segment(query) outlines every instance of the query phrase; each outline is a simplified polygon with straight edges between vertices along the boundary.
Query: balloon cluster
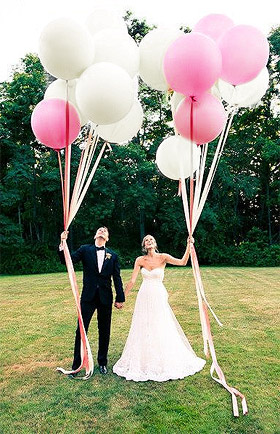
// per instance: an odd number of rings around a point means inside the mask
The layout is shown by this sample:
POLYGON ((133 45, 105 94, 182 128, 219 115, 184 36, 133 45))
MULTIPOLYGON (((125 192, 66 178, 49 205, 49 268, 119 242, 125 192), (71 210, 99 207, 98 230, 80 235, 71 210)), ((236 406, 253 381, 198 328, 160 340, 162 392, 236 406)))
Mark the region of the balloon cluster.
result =
POLYGON ((143 110, 137 97, 138 87, 137 75, 139 70, 139 48, 134 40, 128 34, 125 22, 122 18, 107 8, 96 8, 83 25, 71 19, 65 18, 56 19, 48 24, 41 33, 38 52, 41 63, 48 72, 57 79, 50 84, 45 93, 44 98, 35 108, 32 114, 31 125, 36 138, 42 143, 56 150, 64 148, 67 143, 72 143, 79 134, 81 126, 90 121, 95 125, 97 134, 106 141, 113 143, 119 143, 130 140, 136 135, 142 125, 143 117, 143 110), (70 109, 66 120, 66 103, 70 109))
MULTIPOLYGON (((190 149, 189 154, 194 152, 189 145, 190 140, 198 145, 210 142, 218 136, 225 126, 227 115, 224 105, 240 107, 248 107, 258 102, 267 91, 269 78, 266 66, 269 54, 269 45, 265 36, 255 27, 248 25, 235 25, 229 17, 221 14, 211 14, 204 17, 196 24, 191 32, 186 34, 181 31, 166 29, 155 29, 149 32, 142 40, 139 47, 140 53, 140 76, 151 88, 162 91, 173 91, 171 102, 175 131, 180 135, 175 135, 172 140, 166 139, 159 147, 156 158, 157 165, 162 173, 172 179, 179 179, 181 171, 180 165, 182 160, 182 140, 185 140, 185 149, 190 149), (192 115, 193 122, 189 121, 192 115)), ((194 157, 193 172, 197 168, 194 157)))

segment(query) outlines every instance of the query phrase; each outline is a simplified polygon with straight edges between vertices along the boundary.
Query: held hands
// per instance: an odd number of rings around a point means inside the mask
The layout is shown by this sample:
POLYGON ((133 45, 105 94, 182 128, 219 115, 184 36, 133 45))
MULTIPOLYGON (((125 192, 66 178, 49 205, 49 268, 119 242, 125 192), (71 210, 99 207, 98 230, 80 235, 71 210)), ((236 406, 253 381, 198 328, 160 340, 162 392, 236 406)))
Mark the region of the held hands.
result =
POLYGON ((123 302, 115 302, 114 305, 117 309, 122 309, 123 307, 123 302))

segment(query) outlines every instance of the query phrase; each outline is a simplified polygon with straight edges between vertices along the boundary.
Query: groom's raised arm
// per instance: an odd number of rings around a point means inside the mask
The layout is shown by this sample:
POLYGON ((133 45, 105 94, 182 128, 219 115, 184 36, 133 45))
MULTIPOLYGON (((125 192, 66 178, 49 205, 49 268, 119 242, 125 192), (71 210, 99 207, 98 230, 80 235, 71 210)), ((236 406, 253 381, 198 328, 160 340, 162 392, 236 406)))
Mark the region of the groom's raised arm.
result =
MULTIPOLYGON (((63 245, 62 241, 67 239, 68 232, 67 234, 65 230, 61 235, 61 242, 59 246, 58 252, 60 260, 61 263, 65 265, 65 258, 64 254, 63 245)), ((82 259, 83 253, 83 247, 85 246, 80 246, 79 249, 72 253, 70 253, 73 264, 78 262, 82 259)))

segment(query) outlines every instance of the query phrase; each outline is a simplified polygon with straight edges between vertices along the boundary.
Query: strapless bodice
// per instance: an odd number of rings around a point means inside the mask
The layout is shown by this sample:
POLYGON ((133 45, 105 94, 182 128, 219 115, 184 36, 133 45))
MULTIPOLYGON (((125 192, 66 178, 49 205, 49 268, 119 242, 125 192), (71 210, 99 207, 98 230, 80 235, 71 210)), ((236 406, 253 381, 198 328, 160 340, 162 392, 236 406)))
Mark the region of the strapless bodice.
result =
POLYGON ((141 269, 141 273, 144 280, 147 281, 154 281, 156 280, 162 282, 164 277, 164 269, 162 268, 155 268, 151 270, 147 270, 146 268, 142 267, 141 269))

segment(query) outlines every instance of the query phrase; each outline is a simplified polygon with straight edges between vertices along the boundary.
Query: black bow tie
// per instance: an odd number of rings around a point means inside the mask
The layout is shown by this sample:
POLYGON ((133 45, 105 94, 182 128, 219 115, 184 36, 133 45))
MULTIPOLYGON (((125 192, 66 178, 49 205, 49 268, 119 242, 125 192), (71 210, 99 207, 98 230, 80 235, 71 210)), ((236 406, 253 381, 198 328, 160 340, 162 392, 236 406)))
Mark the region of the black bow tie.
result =
POLYGON ((104 246, 98 247, 96 245, 96 251, 103 250, 105 250, 105 247, 104 246))

